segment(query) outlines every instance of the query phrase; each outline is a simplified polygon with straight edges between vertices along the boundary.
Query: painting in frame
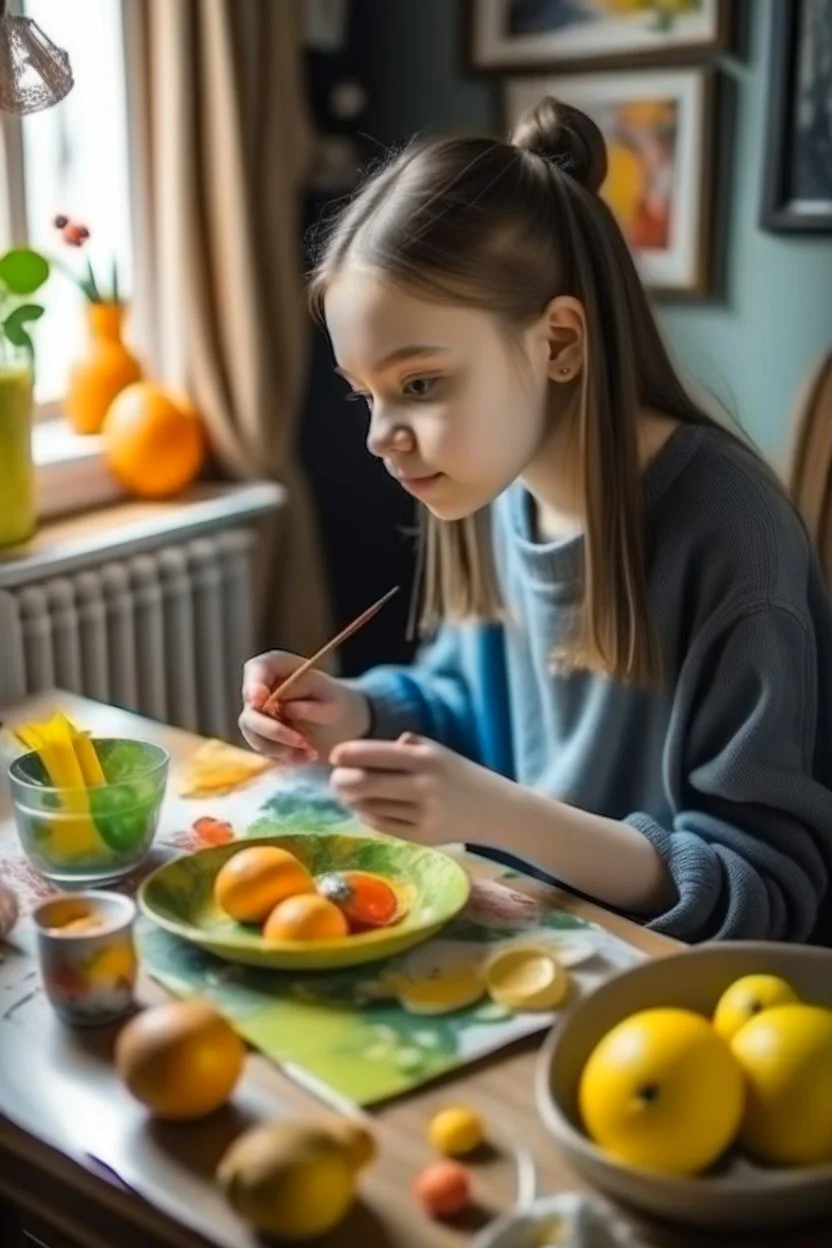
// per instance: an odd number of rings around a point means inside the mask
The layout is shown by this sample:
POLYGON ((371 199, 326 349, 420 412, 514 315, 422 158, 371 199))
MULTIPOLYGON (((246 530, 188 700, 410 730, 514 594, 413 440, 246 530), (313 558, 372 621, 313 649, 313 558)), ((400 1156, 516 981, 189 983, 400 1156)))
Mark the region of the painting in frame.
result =
POLYGON ((796 0, 792 3, 777 5, 772 9, 771 52, 761 225, 770 231, 832 233, 832 0, 796 0))
POLYGON ((703 68, 669 68, 664 70, 510 79, 505 84, 505 119, 509 127, 543 96, 551 95, 584 110, 597 122, 607 141, 608 175, 600 192, 615 214, 634 255, 643 280, 653 293, 681 297, 706 297, 711 287, 712 184, 715 71, 703 68))
POLYGON ((686 59, 729 47, 735 0, 467 0, 465 37, 467 65, 473 71, 539 72, 542 68, 566 72, 640 64, 667 65, 671 60, 686 59))

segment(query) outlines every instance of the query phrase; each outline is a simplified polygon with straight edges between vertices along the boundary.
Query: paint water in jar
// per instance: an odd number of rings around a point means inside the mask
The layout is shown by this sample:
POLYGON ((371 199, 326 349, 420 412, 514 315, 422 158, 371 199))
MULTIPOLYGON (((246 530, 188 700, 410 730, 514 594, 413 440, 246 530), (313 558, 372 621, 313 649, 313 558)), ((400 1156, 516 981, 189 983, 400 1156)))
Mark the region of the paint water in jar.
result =
POLYGON ((32 402, 33 380, 30 358, 25 351, 18 352, 6 343, 0 359, 0 547, 12 546, 30 539, 35 527, 35 489, 32 453, 32 402))

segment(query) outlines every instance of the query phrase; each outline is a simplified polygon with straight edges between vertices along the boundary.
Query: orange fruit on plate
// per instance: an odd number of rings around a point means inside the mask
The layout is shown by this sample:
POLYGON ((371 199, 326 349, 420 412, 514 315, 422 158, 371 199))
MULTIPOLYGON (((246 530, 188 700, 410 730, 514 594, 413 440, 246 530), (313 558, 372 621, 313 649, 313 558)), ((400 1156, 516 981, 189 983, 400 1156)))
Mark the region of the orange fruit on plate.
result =
POLYGON ((282 941, 286 940, 305 941, 335 939, 349 935, 349 928, 346 918, 338 907, 324 897, 314 894, 304 894, 291 897, 282 902, 271 912, 263 930, 263 935, 266 940, 282 941))
POLYGON ((106 461, 111 471, 129 492, 145 498, 166 498, 176 494, 190 484, 199 474, 206 456, 206 440, 201 418, 187 399, 173 394, 152 382, 137 382, 122 389, 109 406, 102 430, 106 461))
POLYGON ((383 877, 373 873, 357 870, 328 873, 318 878, 317 885, 319 893, 338 906, 347 919, 352 930, 357 931, 391 925, 401 917, 401 908, 399 898, 393 886, 383 877))
POLYGON ((218 906, 239 923, 259 923, 264 921, 279 903, 298 894, 315 893, 315 886, 311 875, 304 865, 290 852, 277 846, 253 846, 239 851, 227 860, 216 876, 214 887, 214 896, 218 906))
POLYGON ((203 1117, 220 1107, 231 1093, 242 1071, 245 1055, 244 1045, 230 1026, 209 1002, 196 998, 185 1002, 172 1002, 145 1010, 123 1028, 117 1039, 115 1057, 118 1074, 131 1093, 158 1118, 173 1121, 188 1121, 203 1117))

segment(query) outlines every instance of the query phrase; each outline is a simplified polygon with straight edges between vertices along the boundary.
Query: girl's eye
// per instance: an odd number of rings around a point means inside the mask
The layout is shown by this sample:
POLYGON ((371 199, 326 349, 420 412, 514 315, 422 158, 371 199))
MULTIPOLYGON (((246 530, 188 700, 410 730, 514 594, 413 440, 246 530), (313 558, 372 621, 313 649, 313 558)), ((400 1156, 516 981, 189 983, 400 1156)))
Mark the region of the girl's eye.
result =
POLYGON ((419 401, 431 397, 437 384, 441 379, 437 377, 416 377, 405 382, 402 387, 403 392, 406 397, 419 401))

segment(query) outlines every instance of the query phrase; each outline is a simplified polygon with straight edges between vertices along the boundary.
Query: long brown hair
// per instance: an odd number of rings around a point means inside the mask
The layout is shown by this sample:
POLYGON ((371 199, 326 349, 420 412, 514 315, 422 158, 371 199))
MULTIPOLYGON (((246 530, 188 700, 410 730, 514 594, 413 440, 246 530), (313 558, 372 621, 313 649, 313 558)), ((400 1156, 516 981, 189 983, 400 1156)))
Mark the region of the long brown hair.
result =
MULTIPOLYGON (((583 305, 587 328, 577 430, 584 503, 584 557, 582 599, 568 657, 570 666, 601 670, 615 678, 648 686, 660 681, 660 652, 648 601, 644 507, 638 443, 638 414, 647 407, 686 423, 714 424, 686 391, 670 359, 622 233, 598 191, 607 173, 605 139, 594 122, 580 111, 548 97, 523 116, 507 143, 481 136, 417 140, 375 172, 326 231, 310 284, 311 305, 320 317, 328 284, 346 262, 354 260, 426 298, 492 312, 511 330, 521 330, 538 318, 555 295, 572 295, 583 305)), ((450 523, 427 515, 422 548, 422 624, 430 628, 442 619, 499 618, 502 608, 491 563, 487 511, 450 523)))

